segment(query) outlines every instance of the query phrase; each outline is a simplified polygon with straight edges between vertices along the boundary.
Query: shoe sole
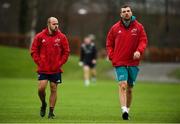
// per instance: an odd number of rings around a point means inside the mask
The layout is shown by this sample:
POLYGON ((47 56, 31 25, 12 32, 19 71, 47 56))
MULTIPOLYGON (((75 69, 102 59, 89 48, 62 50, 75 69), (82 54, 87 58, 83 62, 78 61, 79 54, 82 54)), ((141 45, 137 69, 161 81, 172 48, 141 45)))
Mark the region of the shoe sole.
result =
POLYGON ((129 116, 127 112, 124 112, 122 115, 123 120, 129 120, 128 117, 129 116))

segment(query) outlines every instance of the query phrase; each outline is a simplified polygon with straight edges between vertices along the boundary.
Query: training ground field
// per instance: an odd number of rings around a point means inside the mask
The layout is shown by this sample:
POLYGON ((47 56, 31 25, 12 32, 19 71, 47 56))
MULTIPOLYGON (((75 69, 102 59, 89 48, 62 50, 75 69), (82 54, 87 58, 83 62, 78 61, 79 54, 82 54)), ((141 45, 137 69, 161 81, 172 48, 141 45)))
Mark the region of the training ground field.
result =
MULTIPOLYGON (((82 72, 81 68, 77 66, 78 61, 78 57, 70 57, 69 62, 64 67, 63 82, 58 88, 58 97, 56 106, 55 111, 56 118, 52 120, 47 118, 47 113, 44 118, 39 117, 40 102, 37 93, 37 83, 35 71, 35 66, 29 56, 29 54, 26 50, 2 47, 0 47, 0 51, 1 55, 0 60, 0 107, 0 123, 9 123, 13 122, 20 123, 68 123, 120 123, 124 123, 128 122, 133 123, 167 123, 180 122, 180 83, 173 83, 141 82, 137 81, 135 86, 133 90, 133 101, 130 112, 130 117, 131 117, 129 121, 123 121, 121 117, 121 113, 118 98, 118 89, 117 85, 113 79, 108 79, 104 74, 107 68, 112 66, 107 65, 104 61, 97 66, 99 78, 97 80, 96 84, 92 84, 88 87, 84 87, 82 77, 82 72)), ((49 86, 47 89, 47 102, 49 95, 49 86)))
MULTIPOLYGON (((55 110, 56 118, 52 120, 49 120, 46 115, 43 119, 39 115, 40 103, 37 94, 37 81, 28 79, 0 79, 0 122, 85 122, 93 122, 91 123, 100 122, 107 122, 111 123, 116 122, 126 122, 121 119, 117 88, 116 84, 111 81, 97 81, 97 85, 91 85, 88 87, 84 86, 81 80, 73 80, 69 79, 65 80, 63 84, 59 86, 58 93, 58 97, 57 104, 55 110)), ((130 114, 131 118, 130 122, 159 122, 163 123, 170 122, 180 122, 180 84, 162 84, 138 82, 138 83, 134 89, 134 97, 132 106, 130 114)), ((46 90, 48 91, 47 96, 49 96, 49 88, 46 90)))

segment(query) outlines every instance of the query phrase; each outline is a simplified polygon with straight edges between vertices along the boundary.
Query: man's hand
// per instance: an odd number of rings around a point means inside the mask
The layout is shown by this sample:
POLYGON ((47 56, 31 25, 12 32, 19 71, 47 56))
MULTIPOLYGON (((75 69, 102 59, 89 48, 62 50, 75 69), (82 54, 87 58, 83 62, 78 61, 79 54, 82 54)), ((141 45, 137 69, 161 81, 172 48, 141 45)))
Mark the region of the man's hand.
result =
POLYGON ((83 66, 83 62, 81 60, 78 64, 79 66, 83 66))
POLYGON ((96 64, 96 60, 94 58, 92 61, 93 64, 96 64))
POLYGON ((139 51, 138 51, 134 52, 133 60, 134 58, 135 60, 140 59, 141 55, 139 51))

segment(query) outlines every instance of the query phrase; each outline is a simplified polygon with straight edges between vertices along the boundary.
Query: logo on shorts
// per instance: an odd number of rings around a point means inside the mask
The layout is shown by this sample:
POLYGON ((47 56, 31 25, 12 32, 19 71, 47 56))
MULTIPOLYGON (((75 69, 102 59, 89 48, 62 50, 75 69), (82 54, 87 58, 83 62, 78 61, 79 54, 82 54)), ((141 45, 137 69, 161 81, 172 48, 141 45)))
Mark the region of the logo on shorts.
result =
POLYGON ((120 79, 124 78, 124 75, 119 75, 119 79, 120 79))
POLYGON ((62 81, 58 80, 56 81, 60 83, 62 81))

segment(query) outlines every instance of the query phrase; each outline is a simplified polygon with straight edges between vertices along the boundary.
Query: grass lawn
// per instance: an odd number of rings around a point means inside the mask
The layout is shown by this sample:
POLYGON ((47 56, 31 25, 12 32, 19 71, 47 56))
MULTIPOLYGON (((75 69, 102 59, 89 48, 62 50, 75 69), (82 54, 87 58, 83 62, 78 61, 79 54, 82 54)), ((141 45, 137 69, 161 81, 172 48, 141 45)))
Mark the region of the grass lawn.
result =
MULTIPOLYGON (((33 63, 28 51, 24 49, 12 48, 0 46, 0 51, 1 55, 0 60, 0 123, 9 123, 13 122, 20 123, 20 122, 25 123, 34 123, 51 122, 64 123, 69 122, 74 123, 111 123, 120 122, 127 123, 125 122, 148 123, 155 123, 153 122, 167 123, 180 122, 180 84, 171 83, 143 82, 138 82, 134 88, 133 95, 133 103, 130 112, 131 120, 127 121, 122 121, 121 116, 120 107, 118 99, 118 89, 117 85, 114 80, 109 78, 106 72, 112 69, 111 64, 104 60, 98 60, 98 64, 97 69, 98 75, 97 84, 86 87, 83 85, 82 74, 82 69, 78 66, 78 62, 79 58, 74 56, 70 56, 69 61, 62 67, 65 71, 63 74, 63 84, 59 85, 58 92, 58 98, 55 110, 56 118, 50 121, 47 117, 42 118, 39 116, 40 102, 37 93, 37 76, 35 72, 36 67, 33 63)), ((49 86, 47 92, 47 96, 49 96, 49 86)))
MULTIPOLYGON (((59 85, 58 93, 58 97, 57 104, 55 109, 56 119, 50 120, 46 117, 42 118, 39 116, 39 112, 40 104, 37 94, 37 81, 30 79, 13 79, 0 78, 0 85, 0 122, 40 122, 73 122, 89 122, 93 123, 98 122, 104 123, 121 122, 126 122, 121 119, 120 114, 120 110, 118 98, 118 90, 116 84, 112 81, 108 81, 98 80, 96 85, 90 85, 90 87, 84 87, 82 80, 78 80, 64 79, 64 83, 61 85, 59 85)), ((169 122, 180 122, 180 117, 179 119, 180 111, 180 84, 160 84, 152 83, 138 82, 134 90, 134 97, 132 106, 130 114, 131 118, 130 122, 140 122, 138 123, 147 122, 149 123, 158 122, 164 123, 169 122)), ((49 96, 49 89, 47 89, 47 96, 49 96)))

